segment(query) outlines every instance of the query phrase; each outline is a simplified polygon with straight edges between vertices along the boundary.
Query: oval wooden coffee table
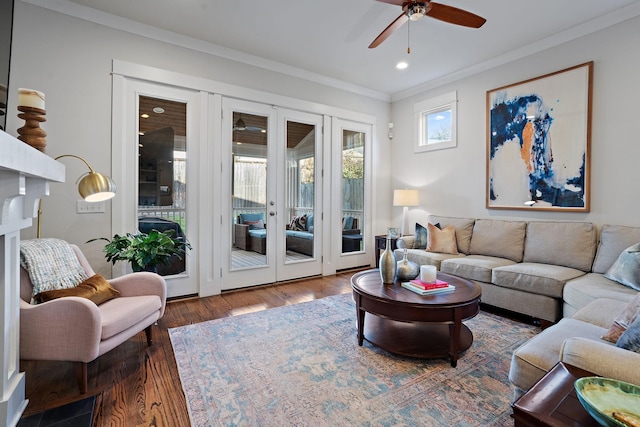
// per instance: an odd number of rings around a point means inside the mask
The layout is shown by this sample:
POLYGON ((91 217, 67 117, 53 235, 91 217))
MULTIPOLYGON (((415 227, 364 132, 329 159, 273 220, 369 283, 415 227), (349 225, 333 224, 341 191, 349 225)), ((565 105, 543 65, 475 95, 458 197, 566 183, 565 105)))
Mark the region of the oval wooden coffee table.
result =
POLYGON ((459 355, 470 347, 473 341, 473 334, 462 322, 477 315, 481 296, 480 286, 468 280, 452 275, 439 272, 436 277, 455 286, 456 290, 428 295, 420 295, 402 287, 398 280, 393 284, 383 285, 378 268, 355 274, 351 279, 354 299, 357 311, 358 344, 362 347, 364 339, 379 347, 392 353, 419 358, 449 358, 452 366, 456 368, 459 355), (365 326, 365 313, 367 313, 365 326))

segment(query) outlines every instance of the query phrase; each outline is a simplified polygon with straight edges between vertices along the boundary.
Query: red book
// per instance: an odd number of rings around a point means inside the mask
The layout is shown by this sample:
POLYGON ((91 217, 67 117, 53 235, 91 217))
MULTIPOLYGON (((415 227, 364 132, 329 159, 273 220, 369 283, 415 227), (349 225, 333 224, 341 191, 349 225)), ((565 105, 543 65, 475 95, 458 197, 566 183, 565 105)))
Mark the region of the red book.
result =
POLYGON ((448 283, 437 279, 435 283, 429 283, 423 282, 419 279, 412 279, 414 280, 410 280, 410 283, 423 289, 428 290, 432 289, 445 288, 449 286, 448 283))

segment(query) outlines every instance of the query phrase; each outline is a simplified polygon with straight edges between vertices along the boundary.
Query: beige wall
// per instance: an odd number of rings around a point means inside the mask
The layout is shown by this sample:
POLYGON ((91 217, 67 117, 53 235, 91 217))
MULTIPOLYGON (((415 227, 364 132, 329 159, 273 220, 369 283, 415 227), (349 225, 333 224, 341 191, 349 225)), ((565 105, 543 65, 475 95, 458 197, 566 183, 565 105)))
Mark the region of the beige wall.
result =
MULTIPOLYGON (((430 213, 468 217, 495 218, 517 218, 570 221, 583 220, 600 224, 604 223, 640 226, 640 199, 638 189, 638 162, 640 158, 640 140, 638 136, 638 102, 640 98, 640 85, 637 71, 640 67, 640 18, 637 17, 614 26, 485 72, 394 102, 392 106, 392 120, 395 124, 396 134, 392 144, 393 188, 420 188, 421 206, 410 211, 412 228, 415 221, 426 221, 426 215, 430 213), (571 213, 489 210, 485 209, 486 165, 486 91, 574 66, 594 60, 593 103, 591 157, 591 213, 571 213), (452 91, 458 90, 458 148, 415 154, 412 116, 414 103, 452 91)), ((395 222, 400 223, 401 208, 394 208, 392 215, 395 222)))

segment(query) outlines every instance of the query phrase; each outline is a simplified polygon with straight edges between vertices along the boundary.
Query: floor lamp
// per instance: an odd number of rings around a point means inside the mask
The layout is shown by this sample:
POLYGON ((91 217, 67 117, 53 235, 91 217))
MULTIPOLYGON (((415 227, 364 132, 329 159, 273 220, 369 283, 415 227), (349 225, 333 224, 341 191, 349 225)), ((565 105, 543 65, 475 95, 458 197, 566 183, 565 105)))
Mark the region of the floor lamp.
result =
MULTIPOLYGON (((80 160, 85 163, 89 170, 78 182, 78 192, 85 201, 92 202, 98 202, 107 200, 113 198, 116 192, 116 186, 113 180, 108 176, 95 172, 86 160, 79 156, 69 154, 65 154, 57 157, 53 160, 57 160, 64 157, 72 157, 80 160)), ((37 222, 37 238, 41 238, 42 197, 38 203, 37 222)))
POLYGON ((394 190, 393 205, 396 206, 403 206, 403 214, 401 230, 401 236, 405 236, 409 229, 407 215, 408 211, 408 207, 413 206, 418 206, 419 202, 419 194, 418 190, 400 189, 394 190))

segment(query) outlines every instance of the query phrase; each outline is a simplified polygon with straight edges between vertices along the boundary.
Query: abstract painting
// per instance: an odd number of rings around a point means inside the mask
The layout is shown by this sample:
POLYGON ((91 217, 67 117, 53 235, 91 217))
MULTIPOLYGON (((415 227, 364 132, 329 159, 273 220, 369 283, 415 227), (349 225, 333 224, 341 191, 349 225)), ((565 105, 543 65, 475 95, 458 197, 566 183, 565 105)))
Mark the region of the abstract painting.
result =
POLYGON ((517 209, 588 212, 590 205, 589 181, 591 101, 593 61, 526 81, 487 91, 487 184, 486 207, 490 209, 517 209))

